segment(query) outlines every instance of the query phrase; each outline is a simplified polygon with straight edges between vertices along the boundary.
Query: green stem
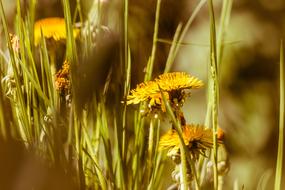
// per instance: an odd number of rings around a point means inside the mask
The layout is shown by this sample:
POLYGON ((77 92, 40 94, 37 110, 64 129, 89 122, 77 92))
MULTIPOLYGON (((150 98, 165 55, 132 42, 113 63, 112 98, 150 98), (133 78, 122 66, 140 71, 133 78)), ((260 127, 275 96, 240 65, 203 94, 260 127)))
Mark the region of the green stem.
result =
MULTIPOLYGON (((27 127, 30 126, 29 120, 28 119, 28 115, 25 109, 26 107, 25 101, 24 100, 24 96, 22 92, 20 80, 17 68, 15 57, 10 39, 8 31, 7 23, 3 6, 2 1, 0 1, 0 14, 2 22, 3 29, 8 46, 9 53, 13 70, 14 77, 16 82, 16 91, 18 99, 19 104, 18 108, 15 108, 19 111, 18 113, 20 117, 19 120, 22 123, 18 124, 25 129, 22 130, 27 130, 27 127)), ((27 139, 29 143, 31 143, 30 140, 31 134, 30 136, 29 131, 26 131, 27 139)))
POLYGON ((160 121, 158 118, 155 125, 155 137, 154 149, 153 162, 154 164, 152 166, 153 169, 151 173, 150 181, 147 188, 148 190, 157 189, 157 181, 159 181, 159 177, 160 177, 158 170, 163 167, 163 164, 161 162, 162 157, 161 156, 161 152, 158 151, 159 142, 160 126, 160 121))
POLYGON ((173 57, 177 57, 176 56, 180 48, 180 46, 179 45, 182 44, 185 37, 188 31, 188 30, 193 22, 198 13, 203 6, 206 2, 206 0, 201 0, 198 4, 194 10, 192 14, 189 18, 185 26, 182 31, 177 43, 178 45, 176 48, 175 48, 173 57))
POLYGON ((6 128, 8 125, 6 123, 5 112, 3 108, 4 108, 4 102, 5 104, 3 97, 4 97, 2 93, 2 86, 0 86, 0 138, 4 139, 5 141, 8 137, 8 131, 7 133, 6 128))
POLYGON ((223 176, 218 176, 218 189, 220 190, 224 189, 222 188, 224 183, 223 176))
POLYGON ((217 162, 218 158, 217 149, 217 138, 218 118, 218 106, 219 96, 218 71, 217 62, 216 37, 215 18, 213 4, 212 0, 208 0, 208 4, 210 16, 210 39, 211 43, 210 50, 210 63, 212 87, 212 102, 211 100, 212 106, 212 118, 213 138, 213 151, 212 158, 213 162, 214 178, 214 189, 217 190, 218 188, 218 175, 217 162))
POLYGON ((169 53, 165 66, 164 73, 165 73, 169 72, 173 63, 175 59, 175 53, 174 55, 175 50, 179 44, 177 42, 179 38, 181 32, 182 26, 182 24, 180 23, 177 28, 173 38, 173 41, 170 43, 171 45, 169 53))
MULTIPOLYGON (((124 97, 126 97, 130 88, 130 84, 131 68, 131 64, 130 51, 128 43, 128 0, 125 0, 124 9, 124 49, 124 53, 125 77, 124 93, 124 97)), ((126 118, 126 106, 128 105, 124 104, 123 111, 123 123, 122 142, 122 158, 124 161, 126 150, 126 118)))
POLYGON ((190 184, 188 184, 187 171, 187 166, 186 151, 183 146, 181 142, 180 144, 180 150, 181 156, 180 173, 180 189, 182 190, 186 190, 188 189, 188 185, 190 184))
POLYGON ((55 50, 51 50, 50 53, 50 60, 51 74, 51 78, 52 80, 51 85, 53 92, 53 97, 51 98, 52 100, 53 106, 56 110, 60 110, 58 106, 60 105, 60 101, 59 99, 60 97, 55 87, 56 75, 57 70, 56 67, 56 55, 55 50))
MULTIPOLYGON (((180 142, 180 144, 184 150, 183 151, 181 150, 179 151, 186 153, 184 154, 186 158, 186 159, 190 166, 191 166, 191 159, 189 153, 187 152, 187 148, 185 144, 183 139, 182 128, 180 123, 178 119, 176 118, 174 113, 169 103, 166 99, 163 93, 161 92, 162 97, 163 101, 166 106, 166 110, 171 119, 173 123, 173 125, 172 125, 176 131, 178 135, 180 142)), ((191 167, 193 175, 194 175, 195 182, 196 188, 197 189, 199 190, 200 189, 199 184, 199 180, 196 171, 195 167, 191 167)), ((183 178, 185 179, 188 177, 186 176, 183 178)))
POLYGON ((153 38, 153 42, 151 54, 150 59, 148 62, 147 67, 145 78, 145 82, 146 81, 150 80, 152 76, 154 63, 156 51, 157 45, 157 40, 159 25, 159 18, 160 10, 161 0, 157 0, 156 11, 155 20, 154 31, 153 38))
POLYGON ((225 0, 227 1, 223 1, 223 2, 220 20, 220 25, 218 34, 217 47, 217 60, 219 67, 222 59, 224 44, 224 40, 226 36, 226 30, 229 22, 230 16, 233 0, 225 0))
POLYGON ((151 174, 152 173, 153 163, 154 160, 153 159, 154 140, 155 136, 154 137, 155 131, 155 120, 153 119, 151 119, 150 122, 149 134, 148 145, 148 159, 147 161, 148 165, 147 169, 148 167, 147 178, 149 182, 151 174))
POLYGON ((285 95, 284 88, 285 90, 284 82, 285 78, 284 77, 284 56, 283 41, 281 41, 280 52, 280 91, 279 116, 279 129, 278 148, 277 158, 276 167, 275 179, 274 188, 276 190, 280 190, 281 188, 282 171, 283 159, 284 139, 284 124, 285 102, 284 98, 285 99, 284 95, 285 95))

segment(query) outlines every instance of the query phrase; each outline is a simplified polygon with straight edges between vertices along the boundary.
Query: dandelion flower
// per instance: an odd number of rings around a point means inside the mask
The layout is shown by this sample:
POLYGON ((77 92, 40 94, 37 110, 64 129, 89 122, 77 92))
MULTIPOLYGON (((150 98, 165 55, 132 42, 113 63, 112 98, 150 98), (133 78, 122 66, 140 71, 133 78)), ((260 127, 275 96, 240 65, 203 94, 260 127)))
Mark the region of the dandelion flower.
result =
MULTIPOLYGON (((208 128, 204 128, 203 126, 199 125, 187 125, 183 127, 183 129, 182 134, 184 142, 189 151, 191 152, 194 157, 196 157, 200 154, 204 155, 206 150, 211 148, 213 145, 213 139, 212 130, 208 128)), ((180 141, 178 134, 176 130, 172 129, 162 136, 159 143, 159 149, 162 150, 167 149, 168 151, 168 156, 172 157, 175 156, 179 155, 180 141)), ((220 139, 218 142, 221 143, 220 139)))
POLYGON ((197 78, 190 75, 186 73, 182 72, 175 72, 171 73, 166 73, 159 76, 156 80, 162 90, 169 91, 179 90, 188 89, 194 89, 199 88, 203 86, 203 82, 197 78))
POLYGON ((151 97, 156 95, 158 90, 159 90, 158 86, 155 82, 151 81, 147 81, 149 82, 146 82, 138 84, 136 88, 130 91, 129 95, 127 97, 127 104, 137 104, 141 102, 143 102, 150 99, 151 97))
POLYGON ((164 112, 166 111, 165 106, 163 102, 162 96, 162 92, 166 99, 171 101, 171 103, 181 103, 189 93, 188 94, 183 91, 185 89, 199 88, 203 85, 202 81, 194 77, 182 72, 175 72, 173 73, 168 73, 160 75, 159 77, 152 81, 145 82, 138 85, 135 89, 131 90, 127 98, 127 104, 138 104, 142 102, 147 102, 148 106, 151 110, 159 108, 164 112))
MULTIPOLYGON (((165 113, 166 109, 162 99, 161 91, 160 91, 158 86, 156 82, 152 81, 147 81, 149 82, 140 83, 135 89, 131 90, 128 96, 127 97, 127 104, 138 104, 142 102, 147 102, 148 109, 150 112, 156 110, 161 110, 165 113)), ((167 100, 168 98, 168 93, 164 92, 163 93, 167 100)))
MULTIPOLYGON (((39 20, 35 23, 34 28, 34 42, 36 46, 40 43, 41 37, 41 31, 44 37, 49 40, 52 40, 56 42, 65 40, 67 35, 66 36, 65 20, 62 18, 53 17, 51 18, 47 18, 39 20)), ((74 37, 77 37, 79 33, 79 29, 74 27, 73 32, 74 37)))
POLYGON ((203 86, 203 82, 197 78, 186 73, 182 72, 175 72, 171 73, 166 73, 161 75, 156 79, 155 80, 157 84, 158 84, 162 91, 165 91, 169 93, 170 99, 173 103, 176 99, 177 100, 176 104, 177 103, 183 102, 184 100, 189 94, 184 91, 186 89, 195 89, 200 88, 203 86))

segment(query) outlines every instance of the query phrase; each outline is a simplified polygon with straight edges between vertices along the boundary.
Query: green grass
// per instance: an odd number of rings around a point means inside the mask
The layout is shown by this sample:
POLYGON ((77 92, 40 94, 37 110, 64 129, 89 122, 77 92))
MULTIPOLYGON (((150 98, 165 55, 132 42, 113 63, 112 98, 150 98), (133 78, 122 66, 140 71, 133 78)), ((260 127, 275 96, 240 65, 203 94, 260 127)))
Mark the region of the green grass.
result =
MULTIPOLYGON (((130 74, 136 66, 132 61, 132 49, 129 39, 129 0, 124 0, 120 8, 119 36, 118 57, 116 61, 116 68, 110 68, 105 81, 93 92, 85 100, 80 91, 89 88, 93 88, 93 80, 84 87, 82 81, 90 75, 97 75, 101 71, 80 73, 82 67, 86 66, 87 70, 92 69, 92 65, 84 65, 94 50, 99 51, 99 47, 92 37, 92 31, 99 35, 100 29, 108 27, 102 25, 104 14, 100 1, 94 1, 88 14, 84 13, 81 4, 81 0, 77 0, 75 11, 71 12, 69 1, 62 0, 63 10, 67 33, 65 54, 62 56, 71 63, 71 71, 70 78, 72 86, 68 95, 59 93, 55 88, 51 65, 62 64, 58 62, 57 51, 49 47, 48 40, 42 37, 39 47, 34 46, 33 30, 36 16, 35 12, 37 1, 31 0, 27 11, 23 14, 20 0, 17 0, 17 12, 14 25, 15 35, 19 36, 19 53, 13 49, 10 39, 6 16, 2 1, 0 1, 0 13, 3 30, 7 44, 8 58, 1 49, 1 70, 0 75, 1 79, 7 75, 9 66, 13 73, 11 82, 14 86, 7 88, 4 82, 1 83, 0 94, 0 141, 14 140, 21 143, 29 153, 34 153, 43 160, 48 167, 61 169, 70 179, 70 183, 76 189, 126 189, 164 189, 166 184, 171 184, 171 181, 165 182, 165 175, 169 161, 164 152, 158 150, 161 128, 170 128, 170 123, 177 132, 180 140, 180 151, 181 159, 179 175, 181 183, 177 185, 182 189, 204 189, 203 185, 208 184, 215 190, 222 189, 218 182, 224 180, 223 176, 218 174, 219 150, 217 138, 219 107, 219 85, 220 67, 223 61, 225 39, 233 1, 223 1, 218 29, 216 23, 213 0, 202 0, 198 2, 186 23, 179 23, 172 40, 161 39, 159 25, 164 1, 156 0, 151 52, 147 59, 144 81, 149 81, 157 74, 154 68, 156 63, 158 43, 166 43, 170 45, 164 68, 162 72, 166 73, 171 71, 181 47, 189 44, 184 41, 195 19, 207 2, 210 23, 209 60, 209 68, 207 92, 207 113, 205 113, 205 126, 213 128, 213 146, 209 157, 200 156, 198 161, 193 158, 183 140, 183 127, 175 115, 170 103, 162 92, 163 102, 166 106, 166 113, 164 117, 142 116, 141 111, 147 105, 143 103, 136 108, 127 106, 125 100, 131 88, 131 82, 136 78, 130 74), (77 20, 82 22, 80 39, 76 39, 73 35, 73 28, 77 20), (213 175, 211 181, 206 176, 206 165, 211 160, 213 164, 213 175), (187 179, 189 170, 193 176, 192 180, 187 179), (108 93, 112 96, 113 101, 109 102, 108 93), (13 94, 6 94, 7 90, 12 90, 13 94), (67 102, 66 98, 71 98, 71 102, 67 102)), ((280 53, 280 110, 278 152, 275 179, 275 190, 281 189, 282 167, 284 136, 284 55, 283 44, 281 44, 280 53)), ((233 187, 238 188, 238 178, 233 187)))
POLYGON ((283 41, 281 41, 280 50, 280 89, 279 114, 279 125, 278 148, 277 157, 276 168, 275 179, 274 188, 275 190, 279 190, 283 188, 281 188, 282 176, 283 154, 284 146, 284 116, 285 118, 284 111, 285 106, 284 101, 284 79, 285 81, 284 74, 284 54, 283 41))
POLYGON ((214 184, 214 189, 218 189, 218 152, 217 137, 218 121, 218 117, 219 95, 219 80, 218 73, 217 52, 216 31, 215 20, 215 16, 214 11, 213 4, 212 0, 208 0, 208 4, 210 17, 210 73, 209 84, 211 84, 210 95, 211 109, 212 120, 213 136, 213 147, 212 158, 213 162, 214 184))

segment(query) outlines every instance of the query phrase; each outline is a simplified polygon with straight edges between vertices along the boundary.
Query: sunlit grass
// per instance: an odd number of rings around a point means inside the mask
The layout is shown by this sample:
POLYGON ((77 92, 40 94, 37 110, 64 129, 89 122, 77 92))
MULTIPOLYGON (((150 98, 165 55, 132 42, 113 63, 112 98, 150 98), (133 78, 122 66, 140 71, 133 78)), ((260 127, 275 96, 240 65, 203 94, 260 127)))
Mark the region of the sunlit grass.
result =
MULTIPOLYGON (((102 82, 96 90, 87 91, 98 87, 91 81, 87 81, 87 87, 79 80, 94 76, 94 80, 102 71, 93 72, 92 67, 86 60, 91 57, 93 52, 98 52, 100 47, 98 39, 93 37, 102 33, 108 26, 101 25, 101 19, 104 13, 101 8, 101 1, 94 0, 89 13, 82 13, 81 1, 77 0, 75 12, 71 12, 69 1, 62 0, 66 34, 63 45, 64 53, 62 62, 58 62, 57 55, 59 46, 50 46, 50 41, 41 30, 40 40, 36 43, 34 36, 35 10, 38 1, 32 0, 24 18, 20 0, 18 0, 15 24, 15 34, 19 39, 18 52, 11 42, 2 1, 0 13, 3 30, 7 44, 7 55, 1 51, 1 80, 6 77, 8 68, 13 72, 8 80, 14 85, 8 86, 2 81, 0 91, 0 140, 16 140, 22 143, 28 151, 34 153, 50 167, 60 168, 68 175, 73 176, 69 179, 76 189, 150 189, 165 189, 164 184, 173 184, 180 189, 204 189, 203 185, 208 184, 215 190, 222 188, 219 182, 224 180, 224 176, 220 174, 218 166, 221 147, 218 141, 219 86, 220 65, 222 64, 224 42, 231 13, 232 1, 223 1, 220 19, 219 28, 217 27, 212 0, 208 0, 208 10, 210 23, 209 60, 209 70, 206 97, 207 109, 204 126, 211 129, 213 133, 211 148, 203 150, 197 158, 191 154, 183 138, 184 116, 180 109, 186 98, 186 94, 182 93, 183 101, 180 106, 179 98, 171 99, 171 92, 163 91, 158 83, 159 92, 157 92, 160 102, 149 103, 150 98, 140 103, 136 108, 127 105, 127 98, 131 88, 131 82, 136 76, 131 76, 132 70, 136 65, 132 61, 132 48, 129 42, 129 0, 124 0, 120 8, 121 21, 118 50, 118 57, 116 57, 116 67, 107 68, 107 75, 102 82), (165 172, 167 157, 165 151, 158 150, 162 125, 177 132, 180 144, 179 151, 180 163, 174 165, 179 165, 179 181, 164 182, 165 172), (51 65, 62 65, 64 61, 70 62, 71 69, 69 76, 71 87, 66 91, 60 91, 55 88, 56 69, 51 65), (206 178, 207 170, 205 166, 212 162, 213 177, 206 178), (86 99, 81 91, 91 92, 86 99), (74 35, 74 28, 80 30, 78 37, 74 35), (87 20, 83 21, 86 14, 87 20), (83 71, 82 67, 88 68, 83 71)), ((191 26, 199 12, 206 4, 207 0, 200 0, 197 4, 186 23, 179 23, 174 34, 172 41, 160 39, 160 12, 164 1, 156 0, 151 52, 146 59, 144 82, 154 80, 154 76, 162 73, 155 73, 154 68, 156 61, 159 42, 169 43, 170 47, 163 72, 169 73, 182 46, 189 45, 184 43, 186 34, 191 31, 191 26)), ((275 181, 275 189, 281 189, 284 130, 284 67, 283 47, 281 44, 280 57, 280 110, 278 154, 275 181)), ((193 86, 182 88, 192 90, 193 86)), ((238 189, 237 183, 232 186, 238 189)), ((176 89, 174 94, 181 91, 176 89)))
POLYGON ((281 41, 280 50, 280 81, 279 79, 280 85, 280 93, 279 112, 279 127, 278 146, 276 168, 274 189, 277 190, 283 189, 281 188, 282 176, 283 157, 284 145, 284 119, 285 115, 284 114, 285 110, 284 97, 285 99, 284 88, 285 90, 284 82, 285 78, 284 77, 284 52, 283 41, 281 41))

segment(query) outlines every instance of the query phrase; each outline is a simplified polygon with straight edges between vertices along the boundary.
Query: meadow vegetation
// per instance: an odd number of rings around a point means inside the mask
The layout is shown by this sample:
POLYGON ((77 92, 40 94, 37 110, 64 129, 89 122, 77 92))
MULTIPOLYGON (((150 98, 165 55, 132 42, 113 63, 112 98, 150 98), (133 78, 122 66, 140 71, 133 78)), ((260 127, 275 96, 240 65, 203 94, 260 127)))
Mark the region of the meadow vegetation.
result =
MULTIPOLYGON (((233 0, 223 0, 219 12, 215 9, 215 0, 198 0, 187 18, 175 26, 175 30, 171 39, 161 39, 161 15, 165 1, 158 0, 153 3, 152 35, 148 37, 150 44, 149 54, 141 59, 142 65, 137 62, 135 56, 140 56, 140 47, 131 38, 137 30, 130 30, 134 10, 129 7, 130 1, 108 2, 120 11, 110 13, 117 23, 110 22, 105 14, 105 1, 94 0, 89 2, 89 10, 85 11, 80 0, 73 2, 61 0, 63 16, 37 19, 36 9, 39 5, 37 0, 31 0, 25 5, 19 0, 16 4, 16 15, 11 29, 1 0, 0 5, 1 26, 0 75, 1 80, 0 101, 0 189, 123 189, 179 189, 183 190, 190 189, 247 189, 246 185, 239 183, 238 178, 229 182, 227 176, 230 171, 231 155, 226 141, 235 131, 225 131, 220 121, 220 106, 224 100, 220 96, 222 66, 227 64, 225 46, 231 43, 225 40, 230 22, 233 0), (206 67, 207 78, 185 71, 173 71, 180 51, 184 46, 192 45, 184 41, 197 15, 207 14, 209 37, 207 58, 206 67), (199 91, 204 94, 201 106, 206 105, 203 113, 204 122, 197 122, 183 107, 189 102, 190 107, 199 91), (162 43, 168 46, 163 63, 158 58, 162 43), (205 6, 207 11, 201 11, 205 6)), ((258 184, 259 189, 282 189, 282 165, 284 145, 284 48, 281 40, 280 51, 279 122, 278 145, 277 158, 273 154, 276 167, 273 175, 274 182, 269 183, 265 173, 258 184)))

